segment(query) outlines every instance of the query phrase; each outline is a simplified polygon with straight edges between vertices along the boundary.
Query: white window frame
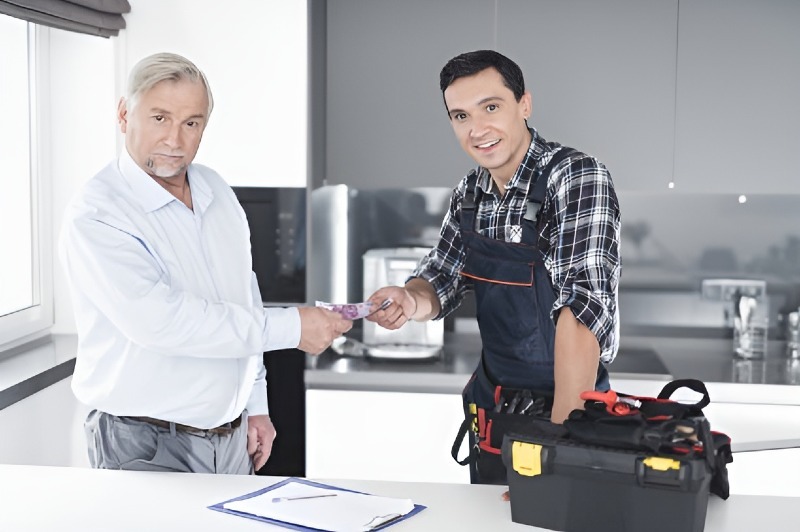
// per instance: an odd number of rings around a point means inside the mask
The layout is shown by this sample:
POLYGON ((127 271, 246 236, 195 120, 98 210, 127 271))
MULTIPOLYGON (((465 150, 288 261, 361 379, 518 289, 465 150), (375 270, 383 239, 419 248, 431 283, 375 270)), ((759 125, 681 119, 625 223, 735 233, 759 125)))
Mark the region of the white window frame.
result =
POLYGON ((47 334, 54 323, 52 210, 49 159, 49 138, 47 125, 49 121, 49 65, 48 61, 49 39, 49 29, 28 22, 29 95, 30 99, 30 150, 33 256, 34 275, 33 290, 34 306, 0 317, 0 350, 13 347, 47 334))

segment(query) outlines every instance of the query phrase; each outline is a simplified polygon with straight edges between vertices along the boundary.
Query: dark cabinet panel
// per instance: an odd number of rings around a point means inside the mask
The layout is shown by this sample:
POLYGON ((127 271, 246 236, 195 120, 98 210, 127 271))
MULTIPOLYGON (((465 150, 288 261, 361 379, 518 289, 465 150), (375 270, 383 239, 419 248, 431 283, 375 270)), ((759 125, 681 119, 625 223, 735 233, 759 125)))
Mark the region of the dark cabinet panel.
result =
POLYGON ((305 356, 303 352, 294 349, 268 352, 264 354, 264 363, 267 370, 267 387, 271 418, 277 433, 273 446, 271 457, 263 468, 256 473, 260 475, 289 476, 305 476, 306 433, 305 424, 305 386, 304 382, 305 356))

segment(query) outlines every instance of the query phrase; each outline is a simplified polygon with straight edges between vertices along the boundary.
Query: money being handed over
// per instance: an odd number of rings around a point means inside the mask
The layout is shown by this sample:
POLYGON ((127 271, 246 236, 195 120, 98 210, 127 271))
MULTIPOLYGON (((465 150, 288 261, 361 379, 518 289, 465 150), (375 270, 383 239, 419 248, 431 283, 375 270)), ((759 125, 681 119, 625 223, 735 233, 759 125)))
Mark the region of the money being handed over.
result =
POLYGON ((349 304, 334 304, 320 301, 316 301, 315 306, 331 310, 338 313, 344 318, 350 320, 361 319, 373 313, 386 308, 392 303, 392 299, 388 298, 381 303, 378 307, 374 307, 373 303, 369 301, 349 304))

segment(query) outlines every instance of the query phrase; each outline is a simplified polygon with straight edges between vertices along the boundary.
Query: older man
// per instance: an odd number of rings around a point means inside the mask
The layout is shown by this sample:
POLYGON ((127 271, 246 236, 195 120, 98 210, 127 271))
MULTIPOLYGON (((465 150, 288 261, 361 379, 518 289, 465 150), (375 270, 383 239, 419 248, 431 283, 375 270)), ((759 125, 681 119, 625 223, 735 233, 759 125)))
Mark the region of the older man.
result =
POLYGON ((292 348, 318 354, 353 324, 333 312, 311 307, 264 309, 252 266, 248 224, 231 188, 212 169, 193 163, 214 104, 206 76, 190 61, 178 55, 162 53, 143 58, 130 73, 127 96, 120 100, 117 115, 126 146, 119 157, 86 183, 67 210, 60 241, 61 256, 71 287, 79 344, 72 386, 78 399, 93 408, 85 423, 91 466, 99 468, 249 474, 263 466, 269 456, 275 431, 268 414, 263 351, 292 348))

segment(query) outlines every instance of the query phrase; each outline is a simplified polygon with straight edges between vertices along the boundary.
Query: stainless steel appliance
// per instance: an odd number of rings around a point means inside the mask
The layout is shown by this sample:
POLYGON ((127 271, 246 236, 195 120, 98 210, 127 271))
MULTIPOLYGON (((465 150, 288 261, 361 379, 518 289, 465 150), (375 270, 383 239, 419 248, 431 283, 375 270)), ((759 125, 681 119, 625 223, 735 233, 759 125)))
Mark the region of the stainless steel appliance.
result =
POLYGON ((336 303, 357 302, 362 298, 363 280, 362 270, 364 253, 371 249, 392 248, 433 247, 438 240, 440 226, 448 205, 451 190, 439 187, 365 190, 351 188, 346 185, 331 185, 315 189, 310 195, 311 214, 308 271, 308 301, 320 300, 336 303))
MULTIPOLYGON (((363 325, 363 340, 366 355, 376 358, 409 359, 423 359, 439 356, 443 345, 444 331, 444 320, 422 322, 410 321, 397 330, 389 330, 381 327, 370 321, 365 321, 363 325)), ((400 248, 385 248, 368 250, 363 256, 363 296, 365 300, 379 288, 390 285, 403 286, 421 258, 430 251, 430 248, 414 247, 402 247, 400 248)))

